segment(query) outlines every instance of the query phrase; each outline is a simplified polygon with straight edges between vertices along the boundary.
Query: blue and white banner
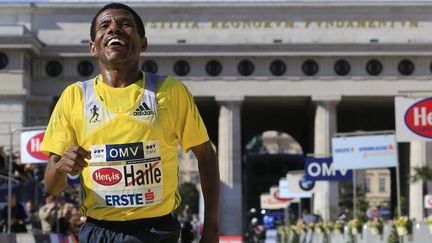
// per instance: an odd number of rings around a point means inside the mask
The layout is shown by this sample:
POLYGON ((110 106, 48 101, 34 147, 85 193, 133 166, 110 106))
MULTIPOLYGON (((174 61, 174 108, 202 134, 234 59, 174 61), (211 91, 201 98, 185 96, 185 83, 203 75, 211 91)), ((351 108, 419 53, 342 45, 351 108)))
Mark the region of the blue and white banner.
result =
POLYGON ((343 169, 360 169, 375 168, 396 167, 398 163, 397 158, 398 153, 396 140, 394 134, 386 134, 384 135, 366 135, 358 136, 336 137, 332 138, 332 150, 334 169, 340 170, 343 169))
POLYGON ((335 181, 352 180, 353 177, 352 170, 345 169, 337 170, 334 167, 333 163, 332 158, 321 158, 305 157, 305 169, 306 173, 305 176, 307 180, 320 181, 320 180, 327 181, 335 181))
POLYGON ((68 185, 72 185, 79 184, 81 183, 80 179, 80 175, 79 174, 75 175, 67 174, 67 179, 68 185))

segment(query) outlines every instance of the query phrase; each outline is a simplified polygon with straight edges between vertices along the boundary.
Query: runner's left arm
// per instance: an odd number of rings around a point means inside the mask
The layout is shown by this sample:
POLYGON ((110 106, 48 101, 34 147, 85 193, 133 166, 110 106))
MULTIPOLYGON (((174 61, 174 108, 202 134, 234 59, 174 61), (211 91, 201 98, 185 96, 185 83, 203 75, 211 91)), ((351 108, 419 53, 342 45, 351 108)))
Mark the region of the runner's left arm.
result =
POLYGON ((201 242, 208 242, 215 243, 219 242, 219 212, 220 190, 220 180, 218 162, 216 153, 209 140, 207 142, 191 148, 193 152, 198 160, 198 167, 200 175, 200 180, 204 198, 204 222, 201 242))

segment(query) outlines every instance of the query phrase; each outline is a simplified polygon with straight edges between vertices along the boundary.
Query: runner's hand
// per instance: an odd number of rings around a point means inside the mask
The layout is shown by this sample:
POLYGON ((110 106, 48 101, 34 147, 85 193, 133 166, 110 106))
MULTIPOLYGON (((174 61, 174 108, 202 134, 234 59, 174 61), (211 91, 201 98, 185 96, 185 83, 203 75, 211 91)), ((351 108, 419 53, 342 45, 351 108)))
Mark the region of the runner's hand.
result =
POLYGON ((75 175, 79 174, 84 168, 85 167, 87 167, 87 163, 84 159, 90 159, 91 157, 91 153, 80 146, 76 145, 71 145, 64 153, 60 160, 56 163, 56 169, 61 172, 70 174, 75 175))

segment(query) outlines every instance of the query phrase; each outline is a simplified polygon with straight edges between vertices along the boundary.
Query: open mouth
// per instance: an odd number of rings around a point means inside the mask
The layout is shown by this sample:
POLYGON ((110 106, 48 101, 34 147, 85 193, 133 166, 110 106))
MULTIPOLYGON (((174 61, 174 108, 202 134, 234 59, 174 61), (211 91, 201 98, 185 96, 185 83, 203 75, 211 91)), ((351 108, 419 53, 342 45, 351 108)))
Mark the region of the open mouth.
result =
POLYGON ((108 47, 115 46, 125 46, 125 42, 119 39, 113 38, 115 39, 111 39, 107 44, 108 47))

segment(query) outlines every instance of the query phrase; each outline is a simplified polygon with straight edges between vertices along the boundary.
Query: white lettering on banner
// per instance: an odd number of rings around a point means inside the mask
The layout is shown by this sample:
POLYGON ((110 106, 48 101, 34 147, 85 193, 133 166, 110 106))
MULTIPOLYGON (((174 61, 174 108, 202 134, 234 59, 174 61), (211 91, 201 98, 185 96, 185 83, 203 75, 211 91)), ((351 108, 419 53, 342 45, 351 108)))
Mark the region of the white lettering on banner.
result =
POLYGON ((418 107, 415 107, 414 110, 414 125, 417 126, 422 125, 420 126, 432 125, 432 112, 427 113, 426 107, 420 107, 420 113, 418 107), (420 123, 422 124, 419 124, 420 123))
POLYGON ((40 148, 41 142, 39 138, 34 138, 32 139, 31 140, 31 151, 29 152, 39 152, 40 150, 40 148))
MULTIPOLYGON (((334 168, 333 163, 329 164, 325 163, 321 163, 313 162, 309 164, 308 169, 308 174, 312 177, 316 177, 321 175, 322 172, 322 176, 336 176, 336 171, 334 168)), ((341 175, 344 176, 347 174, 348 170, 347 169, 343 169, 341 170, 340 171, 341 175)))
POLYGON ((121 148, 115 149, 117 148, 112 148, 109 152, 111 158, 117 158, 119 155, 121 158, 125 158, 129 157, 129 151, 135 156, 136 156, 138 151, 138 147, 135 147, 135 151, 134 149, 130 147, 125 147, 127 148, 121 148))
POLYGON ((120 174, 114 174, 116 173, 108 174, 104 174, 96 172, 94 176, 95 178, 93 179, 98 180, 108 180, 110 182, 115 180, 119 180, 120 178, 120 174))

